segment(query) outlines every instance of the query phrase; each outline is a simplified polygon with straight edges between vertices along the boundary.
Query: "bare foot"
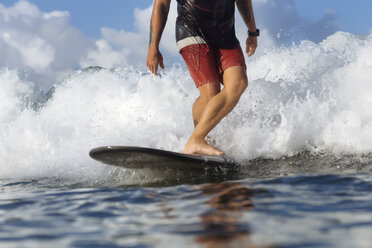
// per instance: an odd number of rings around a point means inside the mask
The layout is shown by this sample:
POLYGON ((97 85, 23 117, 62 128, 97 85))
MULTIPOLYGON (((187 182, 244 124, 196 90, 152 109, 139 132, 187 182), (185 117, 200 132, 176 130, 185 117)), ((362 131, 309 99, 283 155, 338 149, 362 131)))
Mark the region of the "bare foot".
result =
POLYGON ((201 141, 197 141, 190 139, 188 143, 186 145, 184 149, 184 153, 187 154, 195 155, 196 154, 208 155, 223 156, 224 154, 224 152, 218 150, 203 140, 201 141))

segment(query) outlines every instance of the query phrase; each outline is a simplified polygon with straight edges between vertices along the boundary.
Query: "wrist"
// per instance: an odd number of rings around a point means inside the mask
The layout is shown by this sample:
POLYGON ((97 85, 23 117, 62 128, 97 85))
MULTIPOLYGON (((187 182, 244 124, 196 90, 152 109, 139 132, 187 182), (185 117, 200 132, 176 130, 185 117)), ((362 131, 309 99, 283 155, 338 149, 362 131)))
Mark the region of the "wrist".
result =
POLYGON ((150 45, 148 49, 149 49, 149 51, 156 53, 160 51, 159 48, 159 47, 151 45, 150 45))
POLYGON ((260 30, 256 28, 256 29, 257 30, 253 31, 248 30, 248 36, 251 37, 256 37, 260 36, 260 30))
POLYGON ((150 41, 148 45, 150 50, 151 49, 159 50, 159 46, 160 42, 152 41, 151 43, 150 41))

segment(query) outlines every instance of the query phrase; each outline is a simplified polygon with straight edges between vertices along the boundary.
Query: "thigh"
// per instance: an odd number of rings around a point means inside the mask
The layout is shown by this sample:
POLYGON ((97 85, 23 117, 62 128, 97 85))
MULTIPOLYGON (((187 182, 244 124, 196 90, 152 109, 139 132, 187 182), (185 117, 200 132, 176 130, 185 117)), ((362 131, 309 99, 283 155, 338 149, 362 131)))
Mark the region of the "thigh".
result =
POLYGON ((244 55, 240 46, 233 49, 219 49, 219 71, 221 72, 222 78, 223 83, 226 90, 231 90, 231 93, 239 95, 245 90, 248 85, 248 80, 246 72, 246 66, 245 62, 244 55))
MULTIPOLYGON (((207 84, 214 83, 219 83, 220 81, 219 76, 218 69, 214 52, 205 44, 195 44, 187 46, 181 49, 180 52, 183 58, 191 76, 194 81, 197 88, 199 88, 207 84)), ((212 88, 210 87, 204 87, 207 88, 212 88)))
POLYGON ((220 49, 219 48, 217 58, 218 56, 217 62, 218 60, 218 68, 219 72, 223 79, 224 80, 223 74, 231 67, 235 67, 238 66, 243 68, 245 74, 246 66, 244 55, 240 45, 239 46, 233 49, 220 49))

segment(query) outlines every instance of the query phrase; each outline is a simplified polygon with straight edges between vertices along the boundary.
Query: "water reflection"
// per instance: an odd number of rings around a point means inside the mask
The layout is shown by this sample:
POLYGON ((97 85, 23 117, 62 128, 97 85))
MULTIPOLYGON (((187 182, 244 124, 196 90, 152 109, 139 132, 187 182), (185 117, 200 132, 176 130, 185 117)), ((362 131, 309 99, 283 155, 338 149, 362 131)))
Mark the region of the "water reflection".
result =
POLYGON ((234 182, 224 182, 226 183, 214 184, 207 184, 200 186, 199 190, 201 190, 202 194, 210 196, 206 202, 210 208, 209 210, 200 216, 204 231, 199 234, 195 239, 197 243, 201 244, 205 247, 211 247, 215 248, 222 247, 256 247, 251 245, 250 244, 250 236, 251 232, 249 224, 245 221, 243 221, 243 215, 253 209, 254 206, 251 200, 253 193, 252 189, 242 184, 234 182))

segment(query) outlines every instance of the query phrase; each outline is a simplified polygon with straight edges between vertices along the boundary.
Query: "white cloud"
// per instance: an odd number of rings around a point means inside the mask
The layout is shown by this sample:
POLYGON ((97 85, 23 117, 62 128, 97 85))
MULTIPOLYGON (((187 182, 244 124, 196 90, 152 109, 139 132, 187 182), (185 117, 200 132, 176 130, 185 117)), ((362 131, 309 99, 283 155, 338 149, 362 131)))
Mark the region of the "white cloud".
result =
POLYGON ((47 41, 37 36, 35 37, 30 37, 30 39, 23 39, 27 35, 22 35, 16 31, 12 33, 4 33, 2 36, 3 41, 10 47, 15 49, 21 57, 25 66, 29 67, 37 72, 43 72, 49 67, 50 63, 54 60, 55 52, 54 48, 50 45, 49 45, 47 41))
MULTIPOLYGON (((131 65, 145 69, 149 34, 150 21, 152 10, 152 5, 147 8, 134 10, 134 25, 137 31, 133 32, 129 32, 122 30, 117 30, 106 27, 101 29, 102 38, 96 42, 95 47, 89 50, 88 55, 80 60, 80 65, 84 67, 93 65, 97 65, 105 67, 111 67, 127 65, 131 65)), ((177 14, 176 7, 176 1, 172 1, 167 23, 162 38, 160 46, 161 51, 164 57, 165 63, 169 65, 174 62, 180 60, 175 40, 175 23, 177 14)))
POLYGON ((6 67, 15 68, 28 74, 31 80, 36 81, 41 89, 48 89, 55 81, 57 75, 59 76, 67 74, 73 70, 79 68, 78 60, 86 54, 87 48, 93 44, 90 40, 85 37, 80 31, 72 27, 69 23, 70 16, 68 12, 56 11, 45 13, 39 10, 37 6, 26 1, 19 1, 10 7, 6 7, 0 4, 0 67, 6 67))
POLYGON ((300 41, 305 39, 310 41, 319 42, 326 38, 330 35, 339 30, 339 25, 335 14, 331 11, 327 11, 325 15, 318 21, 312 22, 298 15, 295 5, 295 0, 261 0, 259 1, 254 1, 255 14, 257 25, 268 31, 277 44, 287 44, 296 41, 300 41))
POLYGON ((120 50, 116 50, 111 46, 110 42, 104 39, 99 39, 101 40, 96 41, 94 49, 90 50, 87 55, 80 60, 80 65, 85 68, 91 66, 99 66, 108 68, 120 66, 128 64, 127 57, 131 53, 128 49, 122 48, 120 50))
POLYGON ((69 12, 67 11, 54 11, 47 13, 43 13, 44 20, 45 19, 49 19, 61 17, 69 17, 69 12))
POLYGON ((106 67, 116 67, 126 65, 134 65, 143 64, 146 52, 147 45, 146 40, 144 33, 127 32, 122 30, 118 31, 114 29, 108 28, 102 28, 101 30, 102 38, 95 42, 95 47, 89 50, 88 55, 80 60, 80 65, 84 67, 95 65, 106 67))
POLYGON ((14 5, 14 6, 7 8, 6 8, 1 5, 0 8, 0 13, 1 11, 6 22, 8 22, 13 18, 17 19, 18 18, 22 18, 24 21, 26 18, 39 17, 41 13, 38 8, 34 5, 33 5, 26 1, 19 1, 19 2, 14 5))

